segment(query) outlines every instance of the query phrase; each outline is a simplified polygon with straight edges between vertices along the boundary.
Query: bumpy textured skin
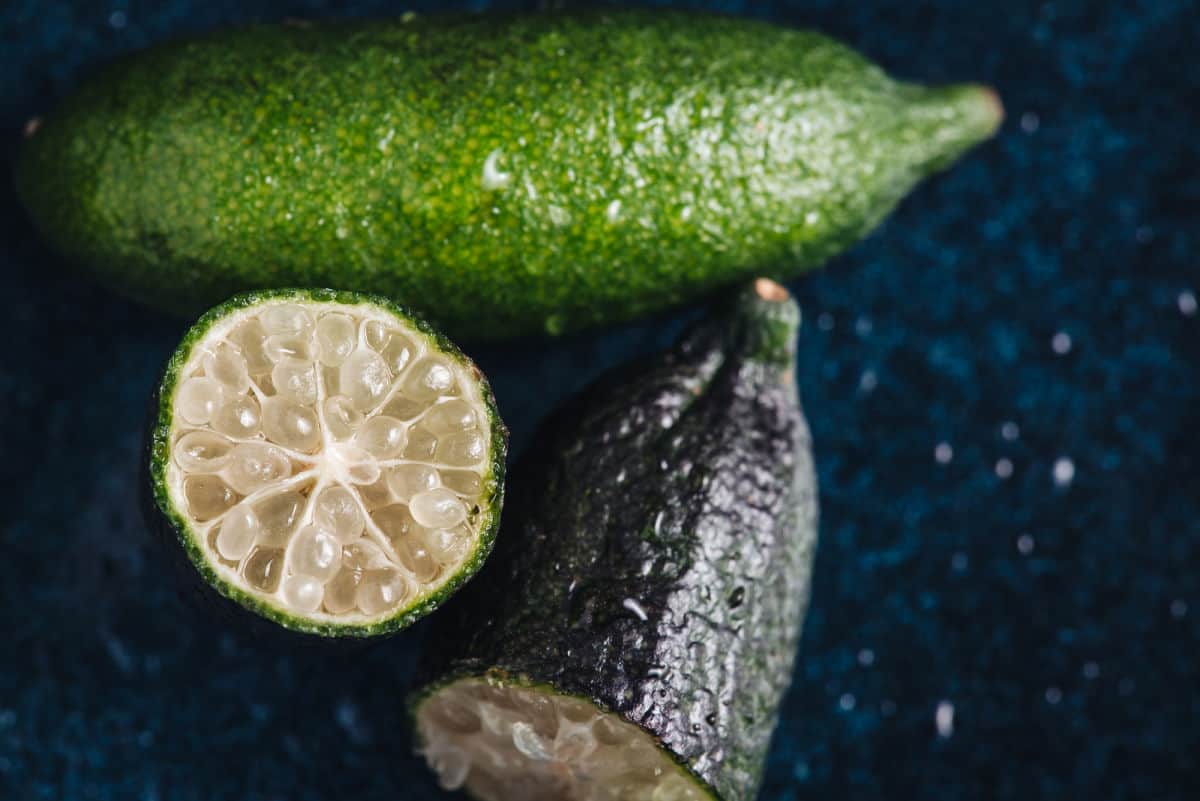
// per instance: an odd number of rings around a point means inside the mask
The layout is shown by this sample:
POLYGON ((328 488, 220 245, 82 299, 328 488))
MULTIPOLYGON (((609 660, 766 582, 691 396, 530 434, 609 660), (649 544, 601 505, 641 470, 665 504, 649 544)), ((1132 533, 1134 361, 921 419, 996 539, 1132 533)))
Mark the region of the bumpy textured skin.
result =
POLYGON ((237 291, 262 287, 314 285, 383 293, 410 305, 456 337, 495 338, 538 332, 555 333, 642 315, 757 275, 787 278, 819 265, 870 230, 916 182, 991 134, 1002 115, 993 92, 973 85, 930 89, 897 83, 849 49, 818 34, 730 18, 658 10, 417 19, 318 26, 249 28, 156 47, 111 66, 66 101, 28 140, 17 165, 18 191, 37 226, 61 251, 125 295, 183 313, 195 313, 237 291))
POLYGON ((437 688, 462 677, 481 676, 585 697, 648 730, 677 761, 723 801, 747 801, 754 797, 782 695, 790 681, 797 640, 807 601, 816 540, 817 496, 809 433, 801 410, 791 364, 799 313, 793 301, 763 301, 749 289, 724 313, 702 322, 671 351, 650 364, 587 390, 536 438, 537 448, 518 468, 498 550, 478 579, 434 623, 426 683, 414 697, 414 710, 437 688))
MULTIPOLYGON (((489 383, 472 361, 451 341, 411 311, 386 298, 345 291, 322 289, 297 288, 255 291, 236 296, 209 310, 189 329, 166 364, 161 381, 152 396, 145 446, 148 491, 144 499, 144 513, 148 524, 168 549, 168 563, 192 578, 179 584, 185 595, 199 600, 232 621, 246 617, 246 611, 285 630, 327 638, 366 638, 395 633, 438 608, 480 569, 492 550, 503 504, 508 432, 501 419, 489 383), (284 609, 224 580, 212 566, 202 543, 185 514, 175 507, 167 488, 166 471, 171 459, 175 391, 180 380, 180 372, 191 356, 193 348, 203 341, 212 325, 235 311, 279 299, 372 306, 387 311, 418 336, 424 336, 437 352, 459 363, 479 381, 490 433, 491 452, 488 467, 482 476, 480 533, 476 549, 454 576, 433 593, 383 619, 367 624, 318 622, 284 609)), ((260 621, 245 619, 243 627, 261 635, 272 630, 260 621)))

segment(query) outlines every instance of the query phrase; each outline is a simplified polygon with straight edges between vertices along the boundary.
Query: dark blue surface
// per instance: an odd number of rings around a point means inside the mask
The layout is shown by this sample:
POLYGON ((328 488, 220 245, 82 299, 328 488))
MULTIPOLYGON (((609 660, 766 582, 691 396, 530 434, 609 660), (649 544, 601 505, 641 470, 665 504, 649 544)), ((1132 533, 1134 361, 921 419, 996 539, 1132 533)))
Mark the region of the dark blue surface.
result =
MULTIPOLYGON (((813 609, 769 768, 764 799, 1195 799, 1200 794, 1200 462, 1195 446, 1200 425, 1200 256, 1200 14, 1194 3, 976 3, 848 2, 694 4, 819 28, 845 40, 901 76, 931 82, 973 79, 996 84, 1010 113, 1000 137, 918 191, 881 230, 825 271, 793 285, 806 314, 797 371, 816 442, 823 514, 813 609)), ((423 627, 352 658, 282 653, 223 631, 180 604, 149 550, 138 508, 138 452, 145 398, 185 324, 126 303, 73 275, 36 240, 4 179, 0 373, 2 536, 0 547, 0 799, 433 799, 442 797, 411 752, 399 703, 423 627)), ((46 109, 106 57, 171 36, 234 21, 331 16, 333 4, 258 0, 106 4, 11 0, 0 13, 0 122, 9 163, 24 119, 46 109)), ((519 450, 550 406, 602 369, 667 341, 677 321, 662 321, 567 341, 472 349, 490 376, 519 450)), ((353 14, 389 14, 387 2, 357 2, 353 14)))

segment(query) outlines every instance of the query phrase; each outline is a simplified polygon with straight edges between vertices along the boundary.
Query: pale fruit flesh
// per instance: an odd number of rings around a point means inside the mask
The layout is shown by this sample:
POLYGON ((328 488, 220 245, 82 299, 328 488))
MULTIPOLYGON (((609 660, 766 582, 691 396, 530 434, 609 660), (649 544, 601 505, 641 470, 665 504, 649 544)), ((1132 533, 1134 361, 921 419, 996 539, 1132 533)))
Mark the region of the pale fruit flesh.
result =
POLYGON ((420 751, 446 791, 461 789, 484 801, 711 801, 711 796, 656 745, 651 735, 637 726, 580 698, 527 687, 492 685, 485 680, 467 678, 439 689, 417 709, 417 726, 422 746, 420 751))
POLYGON ((217 572, 237 587, 289 613, 322 622, 362 623, 382 619, 416 603, 457 573, 475 549, 488 516, 481 509, 492 443, 480 378, 399 317, 370 305, 280 300, 241 310, 213 325, 181 369, 176 388, 167 479, 176 508, 184 515, 217 572))

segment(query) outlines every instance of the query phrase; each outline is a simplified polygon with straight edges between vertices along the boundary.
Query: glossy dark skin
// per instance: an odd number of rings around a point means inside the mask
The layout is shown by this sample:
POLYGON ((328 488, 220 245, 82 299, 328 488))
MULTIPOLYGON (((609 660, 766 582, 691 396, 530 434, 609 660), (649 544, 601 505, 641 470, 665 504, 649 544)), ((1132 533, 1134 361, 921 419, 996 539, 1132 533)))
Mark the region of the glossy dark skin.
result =
POLYGON ((809 592, 811 563, 816 543, 817 497, 810 442, 791 367, 799 312, 790 299, 765 300, 749 288, 731 306, 703 321, 669 353, 589 389, 536 436, 537 448, 518 466, 496 553, 479 576, 436 620, 428 669, 432 687, 461 676, 487 676, 586 697, 650 731, 664 748, 724 801, 753 799, 782 696, 790 681, 797 640, 809 592))
POLYGON ((384 294, 414 309, 457 338, 494 339, 533 333, 558 333, 650 313, 762 274, 788 278, 821 264, 869 230, 920 180, 992 133, 1001 113, 993 92, 977 86, 919 87, 894 81, 854 51, 819 34, 718 16, 657 11, 418 18, 296 27, 260 26, 154 47, 102 70, 44 120, 26 143, 17 165, 18 191, 35 224, 53 245, 115 290, 160 308, 192 314, 249 288, 323 286, 384 294))

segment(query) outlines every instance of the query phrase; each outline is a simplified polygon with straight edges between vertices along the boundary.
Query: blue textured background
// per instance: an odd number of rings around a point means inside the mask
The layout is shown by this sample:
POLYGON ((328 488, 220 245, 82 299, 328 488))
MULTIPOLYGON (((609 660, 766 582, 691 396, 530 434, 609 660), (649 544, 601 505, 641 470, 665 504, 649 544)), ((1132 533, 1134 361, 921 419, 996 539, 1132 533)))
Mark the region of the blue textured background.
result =
MULTIPOLYGON (((1010 113, 1001 135, 913 195, 880 231, 829 268, 793 285, 806 314, 797 370, 817 445, 823 516, 814 603, 768 771, 764 799, 1196 799, 1200 776, 1200 456, 1200 319, 1196 307, 1200 196, 1200 13, 1195 4, 1150 0, 1118 4, 880 0, 813 3, 719 2, 692 4, 819 28, 854 45, 898 75, 928 82, 973 79, 996 84, 1010 113)), ((350 659, 283 654, 221 630, 180 604, 149 553, 137 503, 142 413, 156 373, 186 325, 117 299, 69 272, 33 235, 5 180, 0 180, 4 291, 0 298, 0 487, 0 799, 433 799, 442 797, 411 752, 399 702, 423 627, 350 659)), ((254 0, 80 3, 10 0, 0 10, 0 120, 7 166, 25 119, 51 106, 99 61, 164 38, 237 21, 346 14, 332 3, 254 0)), ((671 319, 560 342, 473 350, 491 378, 519 450, 550 406, 602 369, 664 343, 678 324, 671 319)), ((350 14, 389 14, 387 2, 354 2, 350 14)))

